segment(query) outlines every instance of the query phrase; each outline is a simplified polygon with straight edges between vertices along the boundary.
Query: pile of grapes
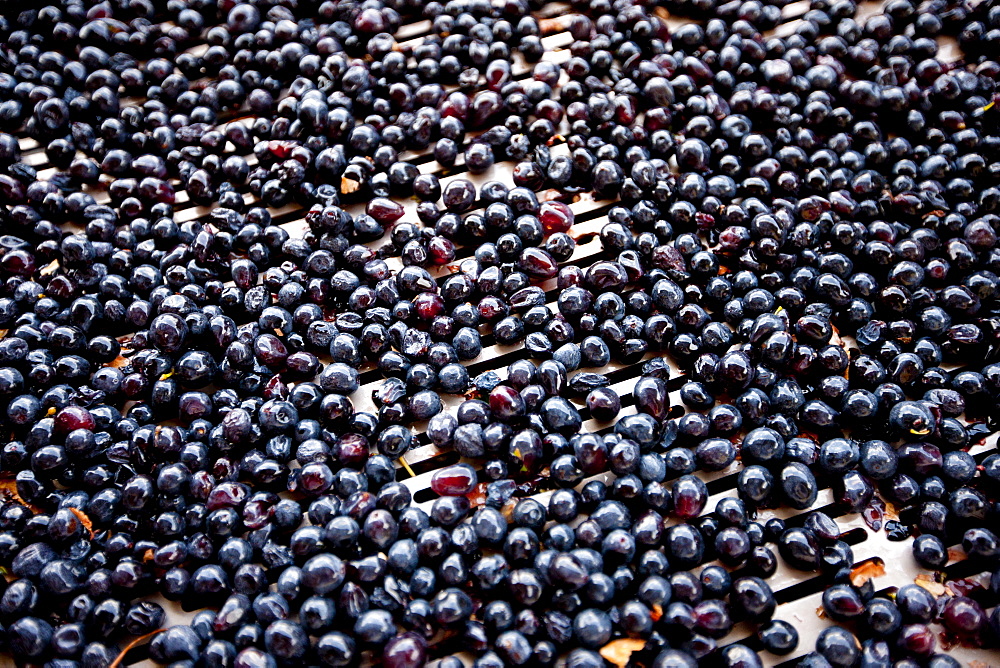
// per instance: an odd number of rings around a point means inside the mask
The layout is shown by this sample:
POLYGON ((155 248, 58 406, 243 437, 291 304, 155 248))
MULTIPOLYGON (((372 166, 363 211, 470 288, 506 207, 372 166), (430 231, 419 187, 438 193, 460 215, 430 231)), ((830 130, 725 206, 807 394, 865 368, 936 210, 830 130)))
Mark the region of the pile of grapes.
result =
POLYGON ((528 665, 752 668, 798 655, 800 666, 952 668, 951 646, 996 647, 1000 641, 1000 460, 992 433, 1000 428, 1000 109, 996 108, 1000 1, 892 0, 862 17, 854 0, 811 0, 793 25, 784 0, 577 0, 559 7, 528 0, 46 0, 0 7, 0 559, 0 652, 45 668, 109 668, 144 657, 180 668, 316 666, 459 667, 458 650, 481 668, 528 665), (911 547, 928 580, 880 589, 860 571, 837 518, 857 513, 911 547), (776 606, 789 599, 767 581, 780 566, 819 580, 827 627, 809 647, 776 606), (168 628, 163 598, 194 614, 168 628))

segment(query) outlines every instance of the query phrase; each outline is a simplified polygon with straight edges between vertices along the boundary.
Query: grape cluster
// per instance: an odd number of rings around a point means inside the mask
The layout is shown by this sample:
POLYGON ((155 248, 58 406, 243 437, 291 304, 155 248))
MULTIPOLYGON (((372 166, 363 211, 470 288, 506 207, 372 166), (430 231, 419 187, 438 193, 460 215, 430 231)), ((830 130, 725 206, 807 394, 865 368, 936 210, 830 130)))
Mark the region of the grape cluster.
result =
POLYGON ((471 651, 476 668, 528 665, 762 666, 762 654, 801 655, 797 628, 775 613, 787 595, 767 581, 782 566, 816 574, 828 626, 799 666, 953 667, 950 642, 994 648, 1000 639, 999 454, 985 444, 1000 420, 1000 110, 996 109, 1000 5, 995 1, 893 0, 864 18, 854 0, 813 0, 797 22, 780 27, 785 0, 573 0, 567 12, 526 0, 293 0, 49 0, 0 15, 0 567, 0 648, 28 665, 99 668, 115 665, 131 636, 151 635, 149 657, 179 667, 318 665, 460 666, 454 650, 471 651), (878 590, 860 570, 838 518, 855 512, 911 546, 916 564, 953 581, 878 590), (198 613, 167 629, 162 598, 198 613), (421 21, 427 34, 403 40, 400 28, 421 21), (829 488, 834 503, 814 509, 829 488))

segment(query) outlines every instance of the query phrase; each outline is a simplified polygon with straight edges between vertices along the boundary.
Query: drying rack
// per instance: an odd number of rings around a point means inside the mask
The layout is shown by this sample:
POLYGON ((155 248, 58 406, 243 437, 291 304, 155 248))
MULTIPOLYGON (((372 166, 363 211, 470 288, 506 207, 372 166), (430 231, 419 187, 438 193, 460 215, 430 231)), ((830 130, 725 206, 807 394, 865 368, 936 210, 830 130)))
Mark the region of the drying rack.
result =
MULTIPOLYGON (((939 593, 946 589, 938 576, 918 567, 911 554, 912 538, 892 542, 884 528, 876 531, 858 514, 848 514, 835 503, 831 488, 821 489, 815 504, 807 510, 777 509, 760 511, 756 519, 761 522, 776 516, 797 524, 812 510, 822 510, 835 518, 845 534, 841 537, 852 546, 857 566, 871 563, 876 592, 919 581, 939 593)), ((719 648, 739 641, 759 650, 765 666, 794 665, 796 658, 812 651, 818 634, 831 622, 820 615, 822 591, 830 584, 828 577, 796 570, 779 558, 776 573, 767 580, 779 604, 773 617, 790 622, 801 634, 798 649, 784 658, 759 649, 750 624, 738 623, 729 635, 718 641, 719 648)), ((414 447, 404 455, 405 464, 397 462, 397 479, 413 493, 414 503, 428 511, 436 495, 429 488, 434 471, 461 460, 453 451, 436 447, 425 435, 426 422, 413 424, 414 447)), ((578 244, 568 263, 586 267, 603 258, 599 232, 607 222, 607 211, 616 202, 583 195, 566 200, 576 217, 571 232, 578 244)), ((453 167, 447 169, 436 163, 430 148, 419 151, 404 151, 398 159, 416 164, 421 174, 438 174, 443 189, 453 179, 466 178, 478 187, 493 179, 512 185, 513 161, 499 162, 478 176, 466 171, 461 153, 453 167)), ((569 61, 572 38, 559 17, 572 12, 568 4, 552 1, 534 14, 543 22, 544 60, 559 64, 569 61)), ((477 358, 464 362, 471 377, 490 370, 505 378, 507 365, 526 356, 523 344, 503 345, 494 342, 492 335, 483 335, 483 350, 477 358)), ((618 418, 636 413, 631 393, 646 361, 660 354, 650 352, 639 362, 627 365, 613 362, 602 369, 585 369, 607 375, 624 406, 618 418)), ((741 467, 738 460, 721 472, 696 472, 707 484, 710 494, 705 513, 711 513, 720 499, 735 495, 736 478, 741 467)), ((370 362, 361 368, 361 388, 350 396, 356 411, 378 412, 371 393, 381 385, 381 376, 370 362)), ((309 231, 304 208, 294 203, 269 209, 274 223, 298 238, 309 231)), ((58 170, 49 165, 43 146, 30 137, 19 138, 23 161, 37 169, 39 180, 49 180, 58 170)), ((947 651, 964 664, 978 668, 1000 667, 1000 652, 953 645, 947 651)), ((783 7, 781 23, 764 37, 792 35, 811 3, 801 0, 783 7)), ((204 218, 213 208, 194 204, 184 190, 177 191, 174 209, 177 223, 204 218)), ((401 27, 394 36, 400 45, 417 46, 431 31, 431 20, 421 20, 401 27)), ((166 626, 185 623, 197 612, 157 596, 151 597, 166 609, 166 626)), ((953 558, 943 572, 948 579, 975 576, 961 559, 960 546, 954 546, 953 558)), ((131 648, 120 663, 125 666, 154 666, 148 658, 148 643, 131 648)), ((963 58, 957 42, 949 37, 940 37, 939 59, 953 63, 963 58)), ((684 375, 671 361, 671 379, 669 383, 671 406, 682 406, 678 391, 684 375)), ((997 450, 997 433, 969 451, 979 461, 997 450)), ((529 79, 533 66, 515 53, 512 70, 513 79, 529 79)), ((866 0, 858 3, 857 22, 879 12, 885 2, 866 0)), ((540 283, 549 309, 556 313, 557 288, 555 278, 540 283)), ((233 122, 253 123, 254 117, 247 109, 228 114, 218 130, 233 122)), ((83 187, 104 205, 110 201, 105 183, 83 187)), ((695 21, 656 10, 672 30, 695 21)), ((604 432, 614 424, 587 418, 581 431, 604 432)), ((416 221, 416 199, 397 200, 405 209, 403 221, 416 221)), ((442 394, 443 410, 454 412, 464 397, 442 394)), ((443 645, 432 643, 429 653, 431 666, 447 654, 443 645)), ((570 154, 564 141, 558 136, 550 147, 553 156, 570 154)), ((473 253, 474 247, 457 246, 456 264, 473 253)), ((440 282, 453 271, 447 266, 429 269, 440 282)), ((400 257, 386 258, 393 271, 403 268, 400 257)), ((122 106, 142 104, 142 98, 122 98, 122 106)), ((343 207, 354 215, 363 213, 363 204, 343 207)), ((209 47, 204 43, 185 50, 198 55, 209 47)), ((258 205, 256 198, 244 189, 244 200, 251 206, 258 205)), ((0 668, 14 665, 9 656, 0 655, 0 668)), ((251 150, 245 156, 252 169, 258 163, 251 150)), ((551 491, 533 496, 545 505, 551 491)), ((471 664, 472 654, 457 653, 466 665, 471 664)), ((236 147, 228 141, 223 155, 235 153, 236 147)), ((611 473, 586 478, 581 484, 597 478, 612 479, 611 473)), ((554 191, 540 193, 540 199, 558 196, 554 191)), ((49 273, 58 266, 54 263, 42 271, 49 273)), ((844 336, 844 346, 852 347, 853 342, 844 336)), ((127 349, 129 335, 120 338, 127 349)), ((124 638, 120 644, 123 648, 132 638, 124 638)), ((478 203, 467 214, 481 209, 478 203)), ((572 400, 582 408, 582 399, 572 400)), ((667 518, 668 526, 678 520, 667 518)))

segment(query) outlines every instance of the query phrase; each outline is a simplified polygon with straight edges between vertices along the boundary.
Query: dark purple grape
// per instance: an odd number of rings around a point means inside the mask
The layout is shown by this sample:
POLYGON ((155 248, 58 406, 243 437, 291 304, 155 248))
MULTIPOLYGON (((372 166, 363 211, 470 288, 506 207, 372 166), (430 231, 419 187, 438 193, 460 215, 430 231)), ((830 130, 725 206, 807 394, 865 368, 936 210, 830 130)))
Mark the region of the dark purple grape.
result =
POLYGON ((475 471, 471 466, 464 464, 458 464, 436 471, 431 480, 431 487, 438 495, 461 496, 469 493, 476 484, 477 478, 475 471))
POLYGON ((592 417, 599 420, 606 421, 611 421, 618 415, 621 409, 621 401, 617 394, 611 388, 597 388, 590 391, 586 399, 587 407, 592 417))

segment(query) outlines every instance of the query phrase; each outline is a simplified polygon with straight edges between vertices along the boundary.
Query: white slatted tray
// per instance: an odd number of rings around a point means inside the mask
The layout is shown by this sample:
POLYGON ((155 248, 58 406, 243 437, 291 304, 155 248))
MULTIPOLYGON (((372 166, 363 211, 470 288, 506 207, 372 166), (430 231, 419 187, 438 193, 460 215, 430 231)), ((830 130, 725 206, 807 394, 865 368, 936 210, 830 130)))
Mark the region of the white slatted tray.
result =
MULTIPOLYGON (((817 615, 823 585, 817 574, 793 570, 780 560, 778 570, 768 581, 781 602, 774 617, 790 621, 800 632, 800 645, 790 658, 760 653, 765 666, 777 666, 812 650, 818 634, 829 622, 817 615)), ((875 579, 876 591, 911 583, 922 573, 910 554, 911 540, 891 542, 884 531, 873 532, 857 514, 843 515, 834 506, 831 490, 823 489, 811 510, 823 508, 835 516, 844 531, 849 532, 857 563, 879 558, 885 564, 885 573, 875 579)), ((420 443, 405 455, 406 463, 418 472, 414 477, 401 468, 397 476, 418 498, 416 504, 428 508, 431 502, 418 500, 433 496, 428 484, 434 471, 455 459, 454 455, 429 443, 424 435, 425 422, 411 426, 420 443)), ((597 234, 607 221, 606 213, 612 202, 585 197, 570 203, 577 220, 571 232, 580 242, 569 263, 589 264, 600 258, 601 248, 597 234)), ((422 173, 437 173, 443 184, 465 177, 478 186, 492 179, 511 183, 512 162, 498 163, 484 174, 470 175, 460 163, 450 170, 443 170, 427 150, 402 153, 401 160, 415 161, 422 173)), ((492 369, 505 378, 507 364, 524 356, 522 344, 510 346, 495 344, 488 336, 481 356, 465 363, 473 374, 492 369)), ((622 416, 636 413, 630 393, 641 372, 642 362, 630 365, 612 364, 603 369, 585 369, 613 374, 612 388, 623 398, 622 416)), ((710 513, 721 498, 735 495, 735 478, 740 466, 738 461, 724 472, 696 474, 713 485, 707 509, 710 513)), ((276 222, 293 236, 302 236, 308 229, 301 206, 293 203, 270 211, 276 222)), ((362 386, 351 398, 357 411, 377 412, 370 393, 382 384, 380 376, 369 365, 362 368, 362 386)), ((42 145, 26 136, 19 141, 26 162, 39 170, 39 179, 49 179, 57 170, 49 165, 42 145)), ((948 651, 965 665, 1000 666, 1000 653, 955 646, 948 651)), ((572 38, 564 31, 543 37, 547 51, 543 59, 560 64, 568 60, 572 38)), ((771 33, 777 36, 792 34, 809 5, 808 0, 800 0, 782 8, 783 23, 771 33)), ((207 216, 212 208, 192 204, 184 191, 178 190, 175 219, 181 222, 207 216)), ((426 19, 404 26, 396 34, 397 41, 417 45, 432 27, 426 19)), ((177 604, 154 597, 167 610, 167 626, 187 622, 194 615, 177 604)), ((952 38, 941 38, 941 59, 957 61, 962 55, 952 38)), ((718 643, 722 646, 752 636, 753 629, 742 623, 718 643)), ((758 522, 774 516, 793 518, 810 512, 781 509, 760 512, 758 522)), ((127 655, 126 665, 152 666, 141 646, 127 655)), ((858 19, 879 12, 883 2, 864 1, 859 4, 858 19)), ((995 434, 971 451, 980 458, 997 449, 995 434)), ((529 77, 532 66, 516 55, 513 70, 515 78, 529 77)), ((568 11, 568 5, 549 2, 538 16, 557 16, 568 11)), ((541 284, 548 297, 548 307, 555 311, 556 287, 554 279, 541 284)), ((583 431, 601 431, 613 426, 590 418, 583 424, 583 431)), ((415 199, 401 200, 405 212, 403 220, 415 220, 415 199)), ((464 398, 443 395, 444 409, 453 413, 464 398)), ((102 204, 110 201, 103 184, 88 189, 102 204)), ((245 110, 229 116, 225 123, 254 120, 245 110)), ((672 29, 688 22, 686 18, 668 17, 672 29)), ((553 155, 567 153, 566 145, 557 142, 552 148, 553 155)), ((447 275, 449 268, 431 270, 439 279, 447 275)), ((402 267, 398 257, 387 260, 394 270, 402 267)), ((7 656, 0 656, 0 666, 14 665, 7 656)), ((362 213, 362 205, 347 207, 352 214, 362 213)), ((681 405, 676 391, 671 392, 672 405, 681 405)), ((543 492, 535 496, 544 503, 552 492, 543 492)), ((257 201, 249 192, 243 196, 248 205, 257 201)), ((467 256, 473 249, 459 247, 459 256, 467 256)), ((432 648, 431 656, 441 656, 442 648, 432 648)), ((457 654, 468 665, 471 655, 457 654)), ((679 377, 682 373, 674 366, 672 377, 679 377)), ((252 153, 248 156, 251 166, 257 162, 252 153)), ((227 144, 226 153, 235 151, 233 144, 227 144)), ((205 46, 188 49, 194 53, 205 46)))

